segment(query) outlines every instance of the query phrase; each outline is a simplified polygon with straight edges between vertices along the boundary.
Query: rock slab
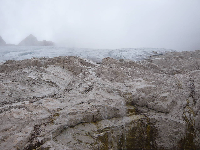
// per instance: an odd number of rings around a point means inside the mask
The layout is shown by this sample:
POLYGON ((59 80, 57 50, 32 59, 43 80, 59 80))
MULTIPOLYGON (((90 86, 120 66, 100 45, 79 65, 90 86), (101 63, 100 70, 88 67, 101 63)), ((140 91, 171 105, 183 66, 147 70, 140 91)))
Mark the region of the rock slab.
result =
POLYGON ((17 149, 106 149, 134 148, 147 149, 196 149, 200 148, 200 89, 200 51, 195 51, 191 52, 183 52, 179 53, 173 52, 158 56, 153 56, 146 60, 137 62, 126 60, 118 60, 111 58, 104 58, 101 64, 97 64, 91 61, 72 56, 65 57, 45 58, 34 58, 27 60, 16 61, 10 60, 0 65, 0 116, 1 120, 0 127, 0 147, 6 150, 17 149), (131 143, 130 139, 134 139, 139 142, 131 143), (143 146, 137 144, 143 142, 143 146))

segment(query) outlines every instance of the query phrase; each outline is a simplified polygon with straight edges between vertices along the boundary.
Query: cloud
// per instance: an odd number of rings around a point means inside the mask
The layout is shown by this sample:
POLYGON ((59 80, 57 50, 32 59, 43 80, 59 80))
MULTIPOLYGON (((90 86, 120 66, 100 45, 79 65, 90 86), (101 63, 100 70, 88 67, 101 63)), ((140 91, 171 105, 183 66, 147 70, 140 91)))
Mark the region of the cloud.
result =
POLYGON ((83 1, 77 0, 9 0, 0 0, 0 33, 7 43, 18 43, 29 34, 33 34, 40 40, 44 39, 53 41, 60 45, 64 45, 70 47, 106 48, 139 47, 160 47, 181 50, 189 50, 200 49, 200 10, 198 7, 200 4, 199 0, 149 0, 100 0, 102 1, 86 0, 83 1))

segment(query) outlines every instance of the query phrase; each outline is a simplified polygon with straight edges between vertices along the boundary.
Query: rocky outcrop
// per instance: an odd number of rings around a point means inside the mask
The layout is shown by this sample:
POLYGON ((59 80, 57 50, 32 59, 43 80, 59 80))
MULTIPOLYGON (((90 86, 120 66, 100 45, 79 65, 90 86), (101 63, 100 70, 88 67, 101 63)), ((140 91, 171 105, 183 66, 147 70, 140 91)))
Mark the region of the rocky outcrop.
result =
POLYGON ((23 40, 17 45, 22 46, 52 46, 55 44, 53 42, 44 40, 42 41, 38 41, 36 37, 35 37, 31 34, 23 40))
POLYGON ((1 36, 0 37, 0 46, 6 46, 6 42, 3 40, 1 36))
POLYGON ((146 60, 138 62, 108 58, 103 59, 101 64, 97 64, 74 56, 49 58, 35 58, 28 60, 15 61, 13 60, 7 61, 0 66, 0 116, 1 120, 0 129, 0 147, 7 149, 95 149, 196 149, 200 148, 200 108, 200 72, 199 68, 200 64, 200 51, 193 51, 195 52, 169 53, 158 56, 153 56, 146 60))
POLYGON ((51 41, 48 41, 44 40, 39 42, 40 44, 38 45, 45 46, 53 46, 55 44, 51 41))

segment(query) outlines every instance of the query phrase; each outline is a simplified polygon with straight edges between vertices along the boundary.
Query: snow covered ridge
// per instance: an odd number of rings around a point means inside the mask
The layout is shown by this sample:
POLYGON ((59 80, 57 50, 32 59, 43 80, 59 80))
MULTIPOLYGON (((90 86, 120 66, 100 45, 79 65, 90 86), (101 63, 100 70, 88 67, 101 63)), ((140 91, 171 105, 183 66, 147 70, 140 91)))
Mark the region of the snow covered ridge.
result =
POLYGON ((57 47, 53 47, 45 46, 47 47, 41 46, 0 46, 0 62, 3 62, 7 60, 18 60, 29 59, 33 57, 49 57, 49 58, 61 56, 77 56, 95 61, 96 62, 102 62, 100 61, 104 58, 109 57, 116 59, 127 59, 137 61, 137 60, 141 60, 151 55, 157 55, 162 54, 166 52, 171 52, 175 50, 160 48, 132 48, 112 49, 97 49, 77 48, 57 47))

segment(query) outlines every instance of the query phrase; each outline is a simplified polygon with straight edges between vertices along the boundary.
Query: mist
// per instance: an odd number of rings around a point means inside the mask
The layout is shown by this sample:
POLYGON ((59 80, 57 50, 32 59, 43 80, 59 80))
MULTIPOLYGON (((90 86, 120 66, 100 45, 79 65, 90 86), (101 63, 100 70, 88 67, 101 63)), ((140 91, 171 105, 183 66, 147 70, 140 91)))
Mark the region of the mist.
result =
POLYGON ((18 44, 23 39, 30 34, 36 36, 38 40, 50 40, 54 42, 59 46, 86 48, 107 48, 111 49, 120 48, 136 48, 141 47, 164 48, 179 50, 193 50, 200 49, 200 0, 125 0, 103 0, 99 1, 93 0, 23 0, 0 0, 0 36, 7 42, 5 43, 18 44))

